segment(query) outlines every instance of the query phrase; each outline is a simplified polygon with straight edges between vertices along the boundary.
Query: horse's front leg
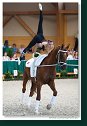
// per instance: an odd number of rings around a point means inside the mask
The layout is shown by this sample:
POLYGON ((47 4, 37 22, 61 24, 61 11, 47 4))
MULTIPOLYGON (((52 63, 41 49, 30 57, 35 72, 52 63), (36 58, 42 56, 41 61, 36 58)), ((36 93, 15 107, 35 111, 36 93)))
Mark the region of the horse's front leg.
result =
POLYGON ((50 102, 47 106, 47 109, 51 109, 51 107, 55 104, 57 93, 55 86, 55 85, 54 81, 50 81, 49 85, 48 83, 49 86, 52 90, 53 91, 53 95, 50 102))
POLYGON ((35 113, 38 114, 39 112, 39 108, 41 97, 41 88, 42 84, 39 82, 36 83, 37 89, 37 94, 35 107, 35 113))

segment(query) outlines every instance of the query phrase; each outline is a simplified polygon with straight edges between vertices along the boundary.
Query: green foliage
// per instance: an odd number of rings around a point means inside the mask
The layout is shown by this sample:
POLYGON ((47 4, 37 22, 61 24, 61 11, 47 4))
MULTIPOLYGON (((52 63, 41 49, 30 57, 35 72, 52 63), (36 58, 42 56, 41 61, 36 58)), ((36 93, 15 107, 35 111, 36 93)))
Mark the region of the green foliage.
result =
POLYGON ((61 73, 61 77, 66 77, 67 75, 67 71, 65 70, 61 70, 60 73, 61 73))
POLYGON ((13 56, 13 52, 12 48, 8 48, 7 53, 10 58, 13 56))
POLYGON ((10 80, 8 81, 13 80, 19 80, 23 78, 21 75, 23 73, 20 71, 18 71, 18 73, 17 77, 13 77, 13 76, 9 71, 5 73, 4 80, 7 80, 5 81, 10 80))
POLYGON ((20 80, 22 72, 20 71, 18 71, 17 79, 18 77, 20 80))
POLYGON ((7 79, 12 79, 12 76, 10 72, 8 72, 10 71, 6 72, 4 78, 7 79))
POLYGON ((34 54, 34 57, 38 57, 40 55, 38 54, 34 54))

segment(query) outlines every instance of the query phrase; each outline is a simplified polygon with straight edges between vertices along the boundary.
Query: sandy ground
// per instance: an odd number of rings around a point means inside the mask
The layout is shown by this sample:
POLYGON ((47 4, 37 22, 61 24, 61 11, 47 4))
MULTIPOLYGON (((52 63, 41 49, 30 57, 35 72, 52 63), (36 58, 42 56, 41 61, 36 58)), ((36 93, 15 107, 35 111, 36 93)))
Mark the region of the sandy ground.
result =
MULTIPOLYGON (((34 95, 32 99, 31 107, 30 109, 26 106, 28 105, 22 105, 20 100, 21 96, 22 81, 4 81, 3 84, 3 115, 6 117, 19 117, 34 118, 39 117, 37 118, 44 117, 42 118, 47 118, 52 119, 50 118, 59 119, 63 119, 61 118, 68 119, 78 119, 80 116, 80 84, 78 79, 57 79, 55 80, 56 88, 58 92, 56 103, 53 107, 49 110, 46 109, 47 104, 50 102, 52 96, 52 92, 48 85, 43 85, 41 92, 41 97, 40 110, 40 114, 38 115, 37 116, 34 112, 35 102, 36 94, 34 95)), ((26 97, 26 101, 28 100, 28 96, 30 87, 30 80, 27 85, 26 97)))

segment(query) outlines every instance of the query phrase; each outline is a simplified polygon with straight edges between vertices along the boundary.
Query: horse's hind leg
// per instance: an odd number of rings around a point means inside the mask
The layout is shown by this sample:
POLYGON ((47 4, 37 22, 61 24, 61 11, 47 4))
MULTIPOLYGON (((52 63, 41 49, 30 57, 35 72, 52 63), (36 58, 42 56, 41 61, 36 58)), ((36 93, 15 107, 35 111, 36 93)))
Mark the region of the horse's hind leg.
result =
POLYGON ((37 94, 35 107, 35 113, 38 114, 39 112, 39 108, 41 96, 41 91, 42 83, 38 82, 37 84, 36 82, 37 94))
POLYGON ((32 97, 33 96, 35 91, 36 91, 36 85, 35 78, 34 80, 30 80, 32 81, 32 85, 30 91, 29 97, 32 97))
POLYGON ((36 91, 36 85, 35 78, 33 78, 32 80, 31 78, 31 83, 32 83, 29 96, 28 103, 28 108, 30 108, 31 101, 32 97, 33 96, 35 91, 36 91))
POLYGON ((29 72, 27 68, 26 67, 23 75, 23 81, 22 94, 22 98, 21 99, 24 104, 25 101, 25 97, 26 85, 29 78, 28 75, 27 71, 28 72, 29 72))
POLYGON ((48 84, 51 89, 52 89, 53 93, 53 95, 51 99, 50 104, 47 105, 47 109, 50 109, 52 106, 53 104, 54 106, 57 94, 57 91, 56 90, 54 81, 50 81, 50 83, 48 84))
POLYGON ((26 85, 28 80, 28 78, 25 73, 23 79, 23 84, 22 93, 25 93, 26 89, 26 85))

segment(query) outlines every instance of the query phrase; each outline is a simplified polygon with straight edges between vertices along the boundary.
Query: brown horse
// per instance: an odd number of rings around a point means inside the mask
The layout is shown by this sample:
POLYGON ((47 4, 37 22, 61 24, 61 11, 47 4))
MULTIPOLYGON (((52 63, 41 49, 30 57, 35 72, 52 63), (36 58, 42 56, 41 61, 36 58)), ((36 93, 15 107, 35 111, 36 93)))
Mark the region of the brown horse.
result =
MULTIPOLYGON (((30 69, 26 67, 25 68, 24 74, 23 77, 23 86, 22 90, 23 96, 26 90, 26 84, 29 79, 30 79, 32 84, 31 87, 29 97, 28 106, 30 106, 31 100, 32 97, 36 89, 38 90, 36 91, 37 93, 36 101, 35 112, 38 113, 40 101, 41 99, 41 88, 43 84, 48 84, 52 91, 53 91, 53 95, 51 100, 49 104, 47 105, 47 109, 50 109, 55 102, 56 96, 57 96, 57 92, 55 86, 54 80, 56 76, 56 64, 60 64, 62 70, 66 66, 62 65, 65 63, 66 59, 66 55, 65 55, 67 51, 66 52, 67 48, 67 47, 65 48, 62 44, 61 48, 60 46, 56 48, 54 48, 42 62, 38 68, 37 67, 37 71, 36 78, 31 78, 30 75, 30 69), (48 66, 45 66, 46 65, 48 66)), ((24 100, 24 97, 23 98, 24 100)))

